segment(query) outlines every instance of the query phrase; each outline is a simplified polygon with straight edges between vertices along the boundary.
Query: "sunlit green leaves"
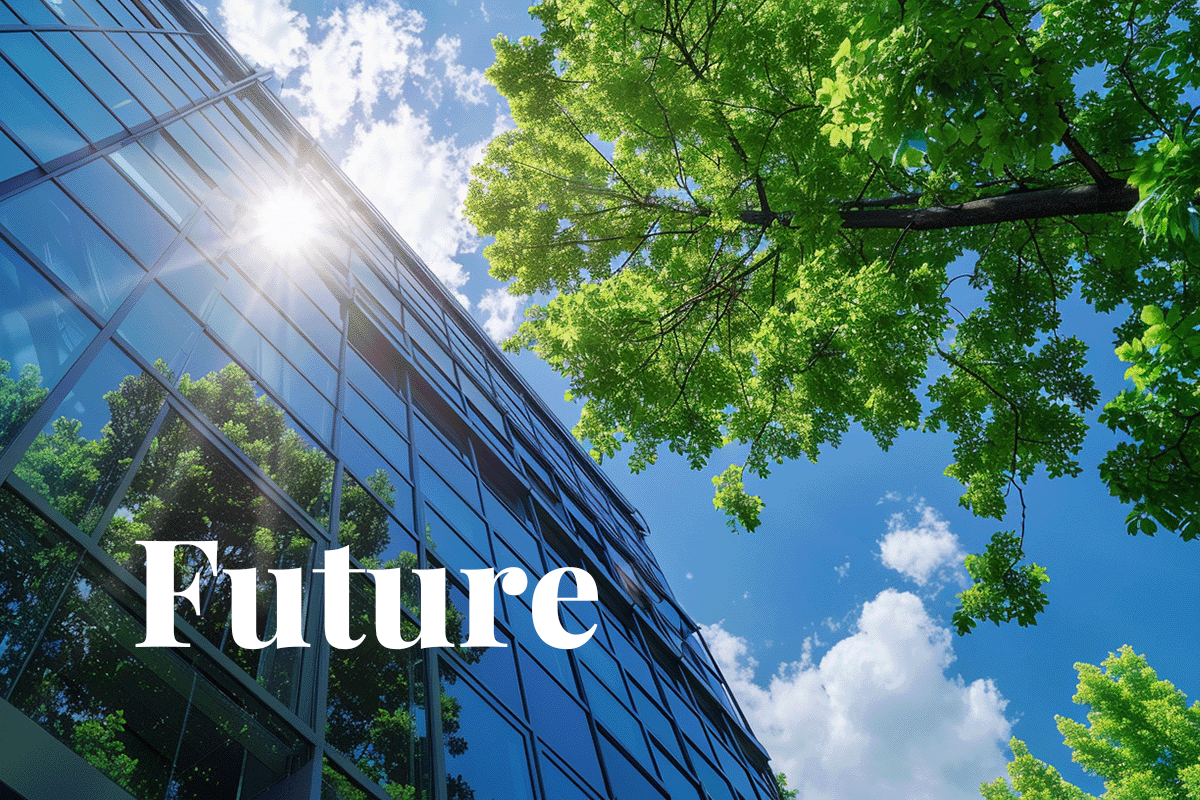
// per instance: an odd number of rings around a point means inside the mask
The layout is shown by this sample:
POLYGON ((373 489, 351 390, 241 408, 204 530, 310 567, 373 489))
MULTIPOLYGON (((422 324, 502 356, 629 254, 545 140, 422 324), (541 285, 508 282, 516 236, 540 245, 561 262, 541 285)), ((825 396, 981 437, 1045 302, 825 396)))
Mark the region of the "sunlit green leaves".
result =
MULTIPOLYGON (((1080 682, 1073 702, 1090 707, 1086 724, 1059 716, 1056 721, 1075 762, 1104 780, 1103 800, 1190 800, 1200 795, 1200 702, 1187 706, 1187 697, 1168 681, 1160 680, 1143 658, 1126 645, 1099 666, 1076 664, 1080 682)), ((1007 768, 1012 785, 1001 779, 980 788, 986 800, 1086 800, 1093 797, 1062 779, 1058 771, 1033 757, 1024 743, 1014 738, 1011 743, 1014 758, 1007 768)))
MULTIPOLYGON (((1132 504, 1131 530, 1170 528, 1189 538, 1196 514, 1196 376, 1195 266, 1200 260, 1195 98, 1200 74, 1195 5, 1152 0, 1101 5, 1079 0, 1035 4, 1026 0, 807 0, 805 4, 735 0, 690 5, 634 0, 548 0, 532 9, 545 28, 539 39, 499 40, 491 78, 510 101, 517 129, 495 139, 475 173, 467 213, 485 236, 494 275, 541 299, 508 347, 532 349, 566 377, 583 410, 575 432, 602 459, 626 450, 632 470, 646 470, 665 449, 704 469, 723 446, 741 446, 739 462, 715 477, 715 504, 736 527, 757 527, 762 503, 744 484, 786 459, 816 459, 858 425, 886 449, 902 429, 947 430, 954 436, 954 461, 945 471, 964 485, 963 504, 982 517, 1004 518, 1034 475, 1076 476, 1090 412, 1100 403, 1084 344, 1063 327, 1060 306, 1077 293, 1102 312, 1162 308, 1162 320, 1127 319, 1115 329, 1133 384, 1106 407, 1102 420, 1123 436, 1100 470, 1115 494, 1132 504), (1024 219, 948 230, 844 230, 847 209, 939 208, 1043 189, 1093 185, 1123 190, 1127 179, 1142 198, 1134 213, 1024 219), (950 303, 962 286, 970 300, 960 311, 950 303)), ((984 570, 968 597, 972 619, 1014 619, 1028 625, 1044 603, 1044 575, 1012 558, 1012 569, 984 570)))
POLYGON ((1036 564, 1020 564, 1024 556, 1021 539, 1014 531, 995 533, 983 554, 968 555, 965 559, 965 566, 974 584, 958 595, 959 605, 953 615, 952 622, 959 636, 968 633, 982 620, 991 621, 997 625, 1014 620, 1023 627, 1036 624, 1036 616, 1045 609, 1048 599, 1041 586, 1049 581, 1046 570, 1036 564))

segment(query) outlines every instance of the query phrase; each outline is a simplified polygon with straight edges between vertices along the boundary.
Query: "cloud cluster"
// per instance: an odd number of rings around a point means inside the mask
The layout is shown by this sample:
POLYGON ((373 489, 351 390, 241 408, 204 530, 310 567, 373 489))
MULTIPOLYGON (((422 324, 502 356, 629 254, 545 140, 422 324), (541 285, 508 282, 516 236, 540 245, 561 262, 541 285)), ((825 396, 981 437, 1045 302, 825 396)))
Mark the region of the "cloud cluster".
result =
POLYGON ((756 682, 757 665, 746 640, 724 630, 721 624, 703 627, 703 634, 759 740, 773 756, 773 768, 784 772, 802 800, 851 800, 902 797, 912 800, 954 800, 978 797, 979 784, 1003 774, 1006 761, 1004 748, 1012 726, 1004 714, 1006 702, 989 679, 968 683, 946 672, 953 660, 950 632, 930 618, 919 596, 889 589, 863 605, 854 633, 833 645, 818 662, 813 660, 811 642, 803 649, 800 660, 780 665, 765 687, 756 682))
POLYGON ((904 513, 893 514, 888 522, 888 531, 879 542, 882 561, 885 566, 899 572, 921 587, 953 580, 965 586, 965 575, 961 563, 965 555, 955 534, 950 531, 948 522, 935 509, 920 501, 914 509, 920 518, 911 525, 904 513))
POLYGON ((513 295, 503 289, 488 289, 478 304, 479 309, 489 315, 482 325, 490 337, 496 342, 500 342, 512 336, 520 323, 522 311, 527 295, 513 295))
MULTIPOLYGON (((217 13, 232 44, 251 59, 276 71, 285 83, 284 95, 305 125, 319 139, 344 143, 343 169, 465 307, 471 305, 461 291, 469 276, 456 258, 478 248, 478 238, 462 212, 472 165, 481 158, 485 143, 511 123, 497 112, 491 135, 478 142, 460 144, 454 136, 436 135, 427 115, 415 109, 408 97, 427 98, 436 108, 451 89, 455 102, 473 106, 485 104, 487 83, 480 71, 460 64, 461 40, 443 35, 427 47, 423 39, 425 16, 392 0, 367 3, 356 1, 312 21, 293 9, 286 0, 221 0, 217 13)), ((520 301, 498 301, 484 297, 501 335, 511 323, 520 301)))

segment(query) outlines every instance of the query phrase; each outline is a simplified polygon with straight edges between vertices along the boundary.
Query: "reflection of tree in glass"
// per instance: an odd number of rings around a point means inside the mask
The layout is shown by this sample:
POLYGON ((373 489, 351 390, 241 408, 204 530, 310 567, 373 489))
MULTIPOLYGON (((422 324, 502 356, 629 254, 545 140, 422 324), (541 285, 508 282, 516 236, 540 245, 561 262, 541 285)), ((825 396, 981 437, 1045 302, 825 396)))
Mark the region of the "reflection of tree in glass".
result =
MULTIPOLYGON (((351 599, 352 635, 367 634, 362 644, 351 650, 335 650, 331 653, 326 741, 352 759, 365 774, 381 785, 390 796, 407 800, 426 800, 430 797, 429 744, 425 735, 425 668, 420 647, 394 651, 381 646, 373 634, 375 600, 374 585, 364 580, 352 584, 351 599)), ((469 742, 460 735, 460 703, 444 691, 439 695, 443 745, 449 757, 466 752, 469 742)), ((381 568, 399 568, 403 571, 402 600, 408 609, 419 610, 419 582, 411 570, 417 566, 417 555, 406 551, 394 559, 377 565, 381 568)), ((324 777, 328 789, 346 800, 360 797, 340 773, 326 765, 324 777)), ((461 641, 464 616, 448 601, 446 613, 446 636, 452 641, 461 641)), ((450 777, 447 784, 449 800, 472 800, 474 792, 461 777, 450 777)), ((405 619, 401 628, 406 641, 417 639, 418 625, 405 619)), ((480 653, 461 647, 455 649, 469 664, 478 661, 480 653)), ((454 675, 443 670, 441 680, 453 682, 454 675)))
MULTIPOLYGON (((223 454, 178 415, 171 414, 156 433, 101 541, 106 550, 140 580, 144 580, 144 552, 136 540, 218 540, 221 568, 258 567, 258 636, 267 639, 274 602, 274 584, 266 569, 311 568, 312 541, 223 454)), ((394 797, 421 800, 429 796, 429 744, 425 735, 425 679, 421 649, 390 650, 379 645, 373 634, 374 586, 364 581, 353 586, 351 605, 357 631, 368 635, 359 648, 331 653, 326 739, 394 797)), ((140 374, 124 377, 117 389, 104 395, 111 417, 96 440, 81 435, 82 422, 62 416, 36 438, 16 472, 86 533, 96 526, 160 411, 166 393, 152 375, 140 374)), ((177 386, 183 395, 314 519, 327 524, 335 463, 294 429, 281 408, 257 390, 246 372, 232 364, 198 379, 185 374, 177 386)), ((65 636, 56 654, 74 664, 93 663, 86 678, 70 691, 52 674, 34 691, 43 722, 85 759, 126 789, 144 797, 162 793, 150 777, 164 765, 145 767, 160 756, 136 745, 148 732, 134 729, 124 712, 96 703, 94 672, 128 660, 105 638, 89 635, 85 618, 74 614, 76 642, 65 636)), ((286 703, 294 694, 296 651, 249 651, 233 646, 229 634, 229 580, 213 580, 201 553, 182 549, 177 554, 178 585, 188 585, 198 572, 202 582, 202 613, 198 618, 185 603, 179 607, 197 630, 286 703)), ((386 562, 380 559, 391 543, 388 512, 366 489, 347 475, 339 508, 338 546, 345 546, 368 567, 404 569, 403 603, 418 610, 417 555, 407 551, 386 562)), ((18 380, 0 376, 0 418, 5 438, 27 421, 47 395, 35 365, 25 366, 18 380)), ((450 757, 467 751, 467 741, 459 735, 459 702, 443 692, 440 701, 443 744, 450 757)), ((373 494, 392 507, 397 489, 382 469, 365 479, 373 494)), ((357 794, 342 775, 326 766, 326 788, 347 799, 357 794)), ((448 602, 446 628, 450 640, 461 640, 463 615, 448 602)), ((448 779, 450 800, 471 800, 475 794, 460 776, 448 779)), ((418 637, 418 626, 405 620, 404 635, 410 641, 418 637)), ((467 663, 478 661, 479 653, 459 649, 467 663)), ((172 379, 161 361, 155 367, 172 379)))
POLYGON ((9 376, 12 364, 0 358, 0 447, 6 446, 23 424, 28 421, 50 391, 41 385, 41 373, 36 364, 27 364, 23 366, 16 380, 9 376))

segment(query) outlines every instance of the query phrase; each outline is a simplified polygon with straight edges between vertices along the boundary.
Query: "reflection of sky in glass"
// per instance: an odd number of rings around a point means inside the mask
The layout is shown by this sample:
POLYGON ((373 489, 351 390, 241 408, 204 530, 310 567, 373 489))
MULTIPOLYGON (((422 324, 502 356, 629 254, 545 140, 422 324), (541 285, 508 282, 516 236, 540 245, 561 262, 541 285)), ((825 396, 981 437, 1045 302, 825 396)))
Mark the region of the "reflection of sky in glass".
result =
POLYGON ((101 437, 103 428, 111 419, 108 403, 103 399, 104 395, 117 389, 126 377, 141 374, 141 370, 113 345, 109 344, 104 347, 58 408, 53 418, 67 417, 82 422, 79 436, 95 440, 101 437))
POLYGON ((460 681, 442 684, 444 693, 453 697, 459 704, 458 720, 460 727, 458 734, 468 742, 465 751, 458 754, 447 754, 446 763, 447 775, 452 781, 457 775, 473 790, 475 800, 532 800, 527 751, 524 737, 472 689, 460 681))

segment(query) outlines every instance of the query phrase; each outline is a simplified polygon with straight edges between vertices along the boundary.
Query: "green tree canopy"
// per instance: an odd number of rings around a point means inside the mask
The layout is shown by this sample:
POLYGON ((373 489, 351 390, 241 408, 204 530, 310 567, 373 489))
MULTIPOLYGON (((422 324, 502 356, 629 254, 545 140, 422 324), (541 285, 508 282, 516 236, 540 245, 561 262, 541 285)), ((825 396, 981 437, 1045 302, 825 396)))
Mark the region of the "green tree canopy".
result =
MULTIPOLYGON (((1078 704, 1090 706, 1088 725, 1058 716, 1057 724, 1073 754, 1073 760, 1105 781, 1104 800, 1130 800, 1148 798, 1159 800, 1190 800, 1200 796, 1200 701, 1187 706, 1187 697, 1166 680, 1159 680, 1144 658, 1126 646, 1097 667, 1089 664, 1075 664, 1079 674, 1078 692, 1073 699, 1078 704)), ((1058 771, 1033 757, 1024 743, 1014 738, 1011 745, 1015 758, 1008 768, 1011 785, 1001 778, 980 788, 986 800, 1095 800, 1093 796, 1064 780, 1058 771)))
MULTIPOLYGON (((904 429, 947 430, 954 436, 954 459, 945 472, 966 486, 961 503, 980 516, 1002 519, 1033 474, 1077 475, 1087 413, 1099 402, 1083 342, 1063 327, 1060 306, 1077 292, 1099 312, 1131 313, 1114 331, 1133 384, 1106 404, 1099 420, 1121 435, 1100 470, 1111 491, 1132 506, 1128 530, 1152 533, 1160 526, 1192 539, 1200 506, 1200 409, 1194 380, 1200 363, 1200 320, 1193 288, 1200 259, 1200 151, 1195 140, 1200 57, 1193 2, 1068 2, 905 0, 710 0, 546 0, 531 10, 545 27, 541 38, 496 39, 497 60, 488 75, 509 101, 517 128, 493 140, 470 188, 467 212, 482 234, 496 237, 486 250, 493 273, 515 292, 542 296, 508 347, 532 349, 568 379, 583 404, 576 432, 601 460, 629 444, 634 471, 650 466, 664 445, 701 469, 724 444, 747 445, 745 461, 717 470, 715 503, 735 527, 756 528, 762 503, 743 486, 746 472, 762 478, 785 459, 815 458, 857 423, 886 449, 904 429), (962 279, 974 304, 962 313, 950 303, 962 279)), ((961 633, 981 619, 1031 621, 1045 603, 1043 571, 1024 564, 1024 521, 1020 531, 1001 533, 978 559, 956 623, 961 633)))

